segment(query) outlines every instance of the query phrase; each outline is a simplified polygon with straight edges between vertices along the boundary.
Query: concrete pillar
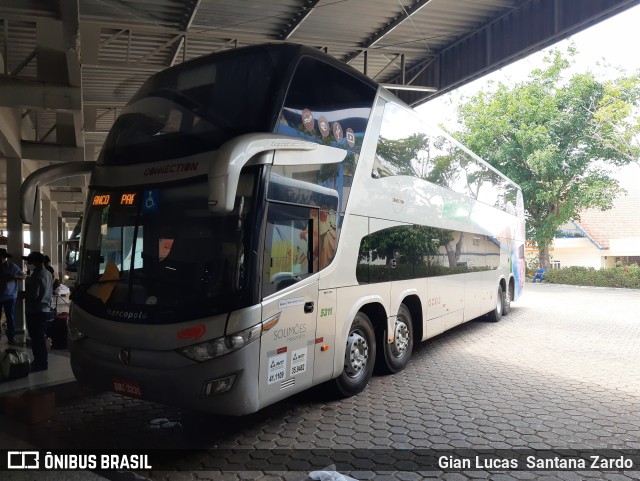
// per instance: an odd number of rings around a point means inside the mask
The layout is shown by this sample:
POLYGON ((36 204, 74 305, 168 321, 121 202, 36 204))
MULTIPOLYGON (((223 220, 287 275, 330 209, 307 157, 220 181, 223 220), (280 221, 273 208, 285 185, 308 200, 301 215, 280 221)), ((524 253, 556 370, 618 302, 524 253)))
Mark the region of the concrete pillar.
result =
MULTIPOLYGON (((11 260, 21 268, 24 268, 24 264, 21 258, 24 254, 23 247, 24 242, 23 225, 20 217, 19 196, 20 189, 22 182, 22 162, 20 158, 7 158, 6 163, 7 207, 7 231, 8 242, 7 249, 13 256, 11 260)), ((24 339, 25 323, 23 303, 19 301, 16 305, 15 317, 16 333, 18 339, 24 339)), ((19 290, 24 290, 24 282, 19 280, 18 285, 19 290)))
POLYGON ((58 232, 56 248, 56 259, 55 264, 52 259, 52 265, 59 279, 61 278, 61 267, 64 257, 63 251, 64 247, 63 241, 66 239, 65 230, 65 225, 62 218, 58 216, 58 232))
POLYGON ((42 224, 42 237, 43 239, 41 248, 42 248, 41 252, 46 255, 51 256, 50 252, 52 243, 52 228, 51 201, 47 198, 43 198, 41 202, 42 218, 41 220, 42 224))
POLYGON ((51 219, 50 223, 51 235, 51 243, 49 247, 49 252, 48 254, 51 260, 51 265, 55 267, 58 263, 58 253, 59 231, 59 222, 58 211, 55 207, 51 207, 51 219))

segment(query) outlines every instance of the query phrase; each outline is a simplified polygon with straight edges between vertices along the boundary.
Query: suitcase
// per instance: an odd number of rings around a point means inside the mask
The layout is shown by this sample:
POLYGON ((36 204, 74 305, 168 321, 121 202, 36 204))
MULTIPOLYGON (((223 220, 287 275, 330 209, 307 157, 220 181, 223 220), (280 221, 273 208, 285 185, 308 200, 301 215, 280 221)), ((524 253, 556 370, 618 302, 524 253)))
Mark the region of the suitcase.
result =
POLYGON ((30 373, 31 367, 31 363, 28 354, 25 352, 14 349, 6 349, 2 356, 0 363, 3 380, 8 381, 25 377, 30 373))
POLYGON ((53 320, 47 323, 46 336, 51 339, 51 349, 67 349, 67 332, 68 334, 67 326, 69 315, 67 312, 61 312, 56 314, 53 320))

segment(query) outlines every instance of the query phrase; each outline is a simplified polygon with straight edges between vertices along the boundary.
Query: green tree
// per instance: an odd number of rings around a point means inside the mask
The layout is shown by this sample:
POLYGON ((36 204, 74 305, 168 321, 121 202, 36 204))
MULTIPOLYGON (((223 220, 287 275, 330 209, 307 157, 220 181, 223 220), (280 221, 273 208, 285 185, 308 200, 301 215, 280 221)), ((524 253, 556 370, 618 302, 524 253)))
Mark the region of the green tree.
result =
POLYGON ((377 148, 377 155, 382 158, 393 171, 395 175, 407 175, 421 178, 425 178, 427 168, 430 161, 430 138, 425 134, 421 133, 417 133, 401 139, 388 139, 384 137, 380 137, 377 148))
POLYGON ((579 218, 579 212, 586 208, 610 209, 614 199, 621 191, 618 182, 609 176, 611 168, 637 161, 640 151, 637 141, 640 125, 637 108, 640 97, 640 74, 621 76, 614 80, 602 80, 590 72, 565 77, 575 49, 569 48, 567 55, 555 50, 545 60, 545 68, 533 70, 526 81, 510 86, 500 83, 492 92, 481 92, 459 107, 458 114, 462 130, 454 135, 464 144, 522 187, 527 217, 527 237, 536 241, 540 252, 540 262, 543 268, 550 269, 549 248, 558 227, 572 218, 579 218))

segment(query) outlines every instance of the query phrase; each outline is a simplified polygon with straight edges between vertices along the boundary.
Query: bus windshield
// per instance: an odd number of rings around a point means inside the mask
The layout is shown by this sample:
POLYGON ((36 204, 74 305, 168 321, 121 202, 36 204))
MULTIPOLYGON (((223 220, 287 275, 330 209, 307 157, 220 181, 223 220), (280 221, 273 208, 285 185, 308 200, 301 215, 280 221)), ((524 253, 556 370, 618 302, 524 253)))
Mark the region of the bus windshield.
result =
POLYGON ((138 99, 126 107, 116 121, 107 138, 100 160, 105 163, 124 164, 172 159, 216 149, 225 140, 232 136, 224 126, 216 125, 195 113, 184 105, 190 102, 182 93, 168 89, 152 93, 149 97, 138 99))
POLYGON ((149 79, 117 118, 106 140, 99 162, 112 165, 119 165, 173 159, 215 149, 228 140, 245 133, 273 131, 274 112, 279 110, 278 102, 273 106, 274 88, 274 79, 282 68, 278 68, 278 56, 269 55, 270 49, 257 47, 222 54, 209 58, 188 63, 185 68, 171 69, 158 73, 149 79))
POLYGON ((192 184, 158 188, 121 191, 94 190, 90 193, 81 256, 81 271, 75 301, 82 308, 94 314, 121 321, 151 323, 171 323, 228 312, 248 304, 247 255, 249 239, 245 235, 245 224, 250 223, 254 175, 245 173, 241 176, 235 210, 225 215, 211 215, 207 205, 207 184, 205 179, 192 184))

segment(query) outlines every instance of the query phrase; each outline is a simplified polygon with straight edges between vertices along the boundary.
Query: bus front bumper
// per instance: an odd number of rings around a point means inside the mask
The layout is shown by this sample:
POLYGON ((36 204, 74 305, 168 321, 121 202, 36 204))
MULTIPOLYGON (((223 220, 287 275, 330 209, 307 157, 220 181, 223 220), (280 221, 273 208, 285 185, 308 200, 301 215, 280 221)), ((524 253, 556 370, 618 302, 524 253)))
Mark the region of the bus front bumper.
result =
POLYGON ((143 367, 135 365, 136 352, 103 345, 96 349, 95 343, 87 339, 69 342, 72 370, 78 380, 104 390, 109 390, 125 395, 163 404, 191 409, 197 411, 228 415, 243 415, 258 411, 258 381, 260 342, 254 342, 238 350, 205 362, 183 361, 179 367, 171 367, 171 361, 176 355, 175 351, 144 352, 147 359, 156 357, 156 363, 147 361, 143 367), (215 394, 216 387, 223 389, 232 381, 232 386, 228 390, 215 394), (151 367, 154 363, 159 367, 151 367))

